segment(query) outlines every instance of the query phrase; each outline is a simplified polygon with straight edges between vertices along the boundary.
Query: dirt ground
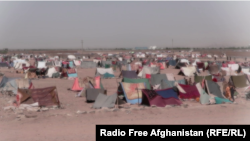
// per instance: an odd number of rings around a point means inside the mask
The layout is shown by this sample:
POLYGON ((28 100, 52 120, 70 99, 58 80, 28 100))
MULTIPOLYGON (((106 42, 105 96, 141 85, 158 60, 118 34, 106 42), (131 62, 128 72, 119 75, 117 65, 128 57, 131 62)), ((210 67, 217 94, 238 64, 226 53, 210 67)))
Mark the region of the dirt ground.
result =
MULTIPOLYGON (((47 79, 31 80, 36 88, 42 88, 52 86, 56 86, 58 91, 61 104, 63 108, 61 109, 50 109, 46 111, 34 112, 20 111, 16 113, 13 111, 4 111, 2 108, 9 105, 8 101, 14 99, 14 97, 8 97, 1 95, 0 98, 0 141, 42 141, 46 140, 51 141, 94 141, 96 132, 95 128, 97 124, 162 124, 160 125, 169 124, 250 124, 250 112, 249 114, 250 106, 250 102, 242 98, 236 99, 236 103, 230 104, 206 105, 202 105, 195 101, 183 101, 186 106, 174 107, 167 107, 163 108, 155 107, 146 107, 135 105, 131 105, 126 107, 120 107, 118 111, 105 109, 97 110, 89 108, 94 104, 92 103, 86 103, 85 98, 79 97, 75 97, 76 92, 67 90, 73 86, 73 80, 58 79, 46 78, 47 79), (77 114, 78 109, 79 110, 84 112, 81 114, 77 114), (27 115, 21 117, 19 115, 27 115)), ((108 94, 114 94, 116 91, 118 86, 116 81, 120 81, 122 79, 101 79, 105 89, 107 89, 108 94)), ((94 76, 95 69, 77 69, 78 72, 78 76, 84 77, 89 76, 94 76)), ((24 77, 24 74, 17 74, 8 69, 1 69, 0 71, 9 77, 24 77)), ((177 80, 184 77, 177 75, 179 71, 171 67, 160 72, 162 73, 174 73, 177 80)), ((119 70, 115 72, 116 78, 119 74, 119 70)))

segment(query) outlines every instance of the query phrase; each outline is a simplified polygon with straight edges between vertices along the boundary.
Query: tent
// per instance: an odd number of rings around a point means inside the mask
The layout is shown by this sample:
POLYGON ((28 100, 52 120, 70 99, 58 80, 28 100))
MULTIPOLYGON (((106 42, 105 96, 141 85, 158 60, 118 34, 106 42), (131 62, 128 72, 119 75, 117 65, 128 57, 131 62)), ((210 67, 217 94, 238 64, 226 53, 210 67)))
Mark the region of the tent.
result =
POLYGON ((158 107, 165 107, 167 105, 180 105, 183 103, 178 99, 172 97, 166 98, 165 98, 158 94, 157 93, 157 92, 153 90, 143 89, 142 92, 143 94, 142 103, 140 104, 152 106, 154 105, 158 107))
POLYGON ((52 67, 48 69, 46 76, 51 78, 54 73, 57 73, 57 69, 56 71, 55 67, 52 67))
POLYGON ((147 88, 145 87, 145 83, 132 83, 120 82, 121 85, 124 93, 125 98, 127 102, 127 103, 136 104, 140 104, 142 100, 142 89, 143 89, 147 88))
POLYGON ((146 89, 151 89, 151 87, 148 79, 144 78, 140 78, 136 79, 128 78, 124 77, 122 81, 122 82, 133 83, 145 83, 146 89))
POLYGON ((165 79, 167 79, 167 78, 166 74, 152 74, 151 77, 151 85, 153 86, 161 84, 161 81, 165 79))
POLYGON ((106 90, 102 89, 87 88, 86 91, 86 101, 89 102, 94 102, 96 99, 99 93, 106 94, 107 93, 106 90))
POLYGON ((107 95, 102 93, 99 93, 95 100, 95 102, 93 106, 93 108, 97 109, 105 107, 109 108, 113 108, 114 107, 117 100, 117 96, 118 96, 116 93, 111 95, 107 95))
POLYGON ((203 105, 207 104, 210 104, 210 100, 212 97, 206 93, 204 89, 202 88, 201 83, 197 83, 196 86, 196 87, 198 90, 200 95, 200 99, 199 99, 201 104, 205 104, 203 105))
POLYGON ((74 78, 78 76, 77 75, 76 69, 72 68, 70 69, 68 69, 67 72, 68 77, 74 78))
POLYGON ((32 98, 34 102, 38 102, 38 103, 40 107, 43 106, 56 106, 60 107, 60 103, 58 95, 56 86, 52 86, 52 87, 41 88, 33 89, 29 89, 29 91, 28 91, 31 96, 31 98, 32 98))
POLYGON ((214 95, 215 97, 224 98, 225 100, 225 96, 223 94, 221 89, 224 87, 220 87, 219 84, 213 81, 205 80, 206 89, 208 94, 210 95, 214 95))

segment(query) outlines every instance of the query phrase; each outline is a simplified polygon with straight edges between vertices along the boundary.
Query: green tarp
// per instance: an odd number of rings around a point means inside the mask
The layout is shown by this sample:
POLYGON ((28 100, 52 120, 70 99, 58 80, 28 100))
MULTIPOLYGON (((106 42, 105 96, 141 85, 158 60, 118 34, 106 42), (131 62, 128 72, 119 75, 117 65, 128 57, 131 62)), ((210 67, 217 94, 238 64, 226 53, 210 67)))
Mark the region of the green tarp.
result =
POLYGON ((106 78, 111 78, 116 77, 112 74, 106 73, 101 77, 106 78))
POLYGON ((247 81, 249 80, 247 80, 245 75, 240 75, 236 76, 231 76, 231 78, 235 87, 237 88, 241 88, 246 87, 248 86, 247 81))
POLYGON ((124 77, 122 82, 133 83, 145 83, 146 84, 146 88, 150 90, 151 90, 151 87, 149 82, 148 79, 144 78, 136 79, 128 78, 124 77))

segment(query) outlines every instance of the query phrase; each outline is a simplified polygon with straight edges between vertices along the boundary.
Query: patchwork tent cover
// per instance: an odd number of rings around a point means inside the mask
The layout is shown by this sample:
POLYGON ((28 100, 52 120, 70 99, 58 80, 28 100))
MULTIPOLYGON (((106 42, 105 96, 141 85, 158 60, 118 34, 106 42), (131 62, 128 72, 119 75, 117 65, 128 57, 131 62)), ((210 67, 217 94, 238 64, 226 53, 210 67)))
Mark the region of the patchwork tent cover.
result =
POLYGON ((32 98, 34 102, 38 102, 39 106, 59 106, 60 108, 60 103, 57 91, 56 86, 52 86, 52 87, 41 88, 33 89, 29 89, 29 91, 28 91, 32 98))
POLYGON ((225 97, 221 91, 221 89, 224 87, 221 88, 218 83, 217 83, 213 81, 205 80, 205 82, 208 93, 209 94, 213 95, 220 98, 225 98, 225 97))
POLYGON ((157 92, 153 90, 144 89, 142 90, 143 94, 142 103, 140 104, 152 106, 154 105, 160 107, 165 107, 167 105, 180 105, 183 103, 180 100, 172 97, 168 98, 165 98, 157 94, 157 92))
POLYGON ((97 89, 89 88, 87 89, 86 90, 86 98, 87 102, 94 102, 99 94, 99 93, 106 94, 106 90, 102 89, 97 89))
POLYGON ((107 95, 100 93, 99 94, 96 99, 94 104, 93 107, 94 108, 98 109, 103 107, 112 108, 114 107, 117 100, 117 96, 118 96, 116 93, 112 95, 107 95))
POLYGON ((144 78, 132 79, 134 78, 128 78, 124 77, 122 81, 122 82, 131 83, 145 83, 146 89, 151 89, 151 87, 148 79, 144 78))
POLYGON ((132 83, 120 82, 121 85, 124 93, 124 95, 126 99, 127 103, 136 104, 140 104, 142 100, 142 89, 145 89, 146 88, 144 83, 132 83))
POLYGON ((97 63, 96 63, 92 61, 82 61, 81 64, 81 68, 97 68, 97 63))
POLYGON ((135 71, 128 71, 122 70, 121 74, 123 77, 130 78, 137 78, 137 75, 135 71))
POLYGON ((195 75, 194 78, 195 83, 199 83, 202 82, 203 79, 212 81, 212 75, 202 76, 195 75))
POLYGON ((187 93, 181 93, 183 92, 179 91, 179 97, 182 99, 195 99, 200 97, 199 91, 198 90, 196 86, 194 85, 187 85, 179 84, 179 86, 187 93))

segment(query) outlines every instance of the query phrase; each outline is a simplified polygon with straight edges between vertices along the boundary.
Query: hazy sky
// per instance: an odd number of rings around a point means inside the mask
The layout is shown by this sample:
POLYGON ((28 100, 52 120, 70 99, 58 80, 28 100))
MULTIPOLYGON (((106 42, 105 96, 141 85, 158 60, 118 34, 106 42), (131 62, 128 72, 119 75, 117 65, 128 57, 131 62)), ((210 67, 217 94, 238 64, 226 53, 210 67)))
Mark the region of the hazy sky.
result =
POLYGON ((174 2, 165 1, 159 2, 131 2, 127 1, 121 2, 86 2, 82 1, 76 2, 34 2, 6 2, 2 1, 0 4, 0 48, 77 48, 81 48, 81 40, 84 39, 84 48, 119 47, 127 47, 148 46, 155 45, 159 47, 171 47, 173 38, 174 46, 197 47, 237 46, 246 46, 250 45, 250 1, 240 2, 235 1, 233 2, 196 2, 198 1, 174 2))

